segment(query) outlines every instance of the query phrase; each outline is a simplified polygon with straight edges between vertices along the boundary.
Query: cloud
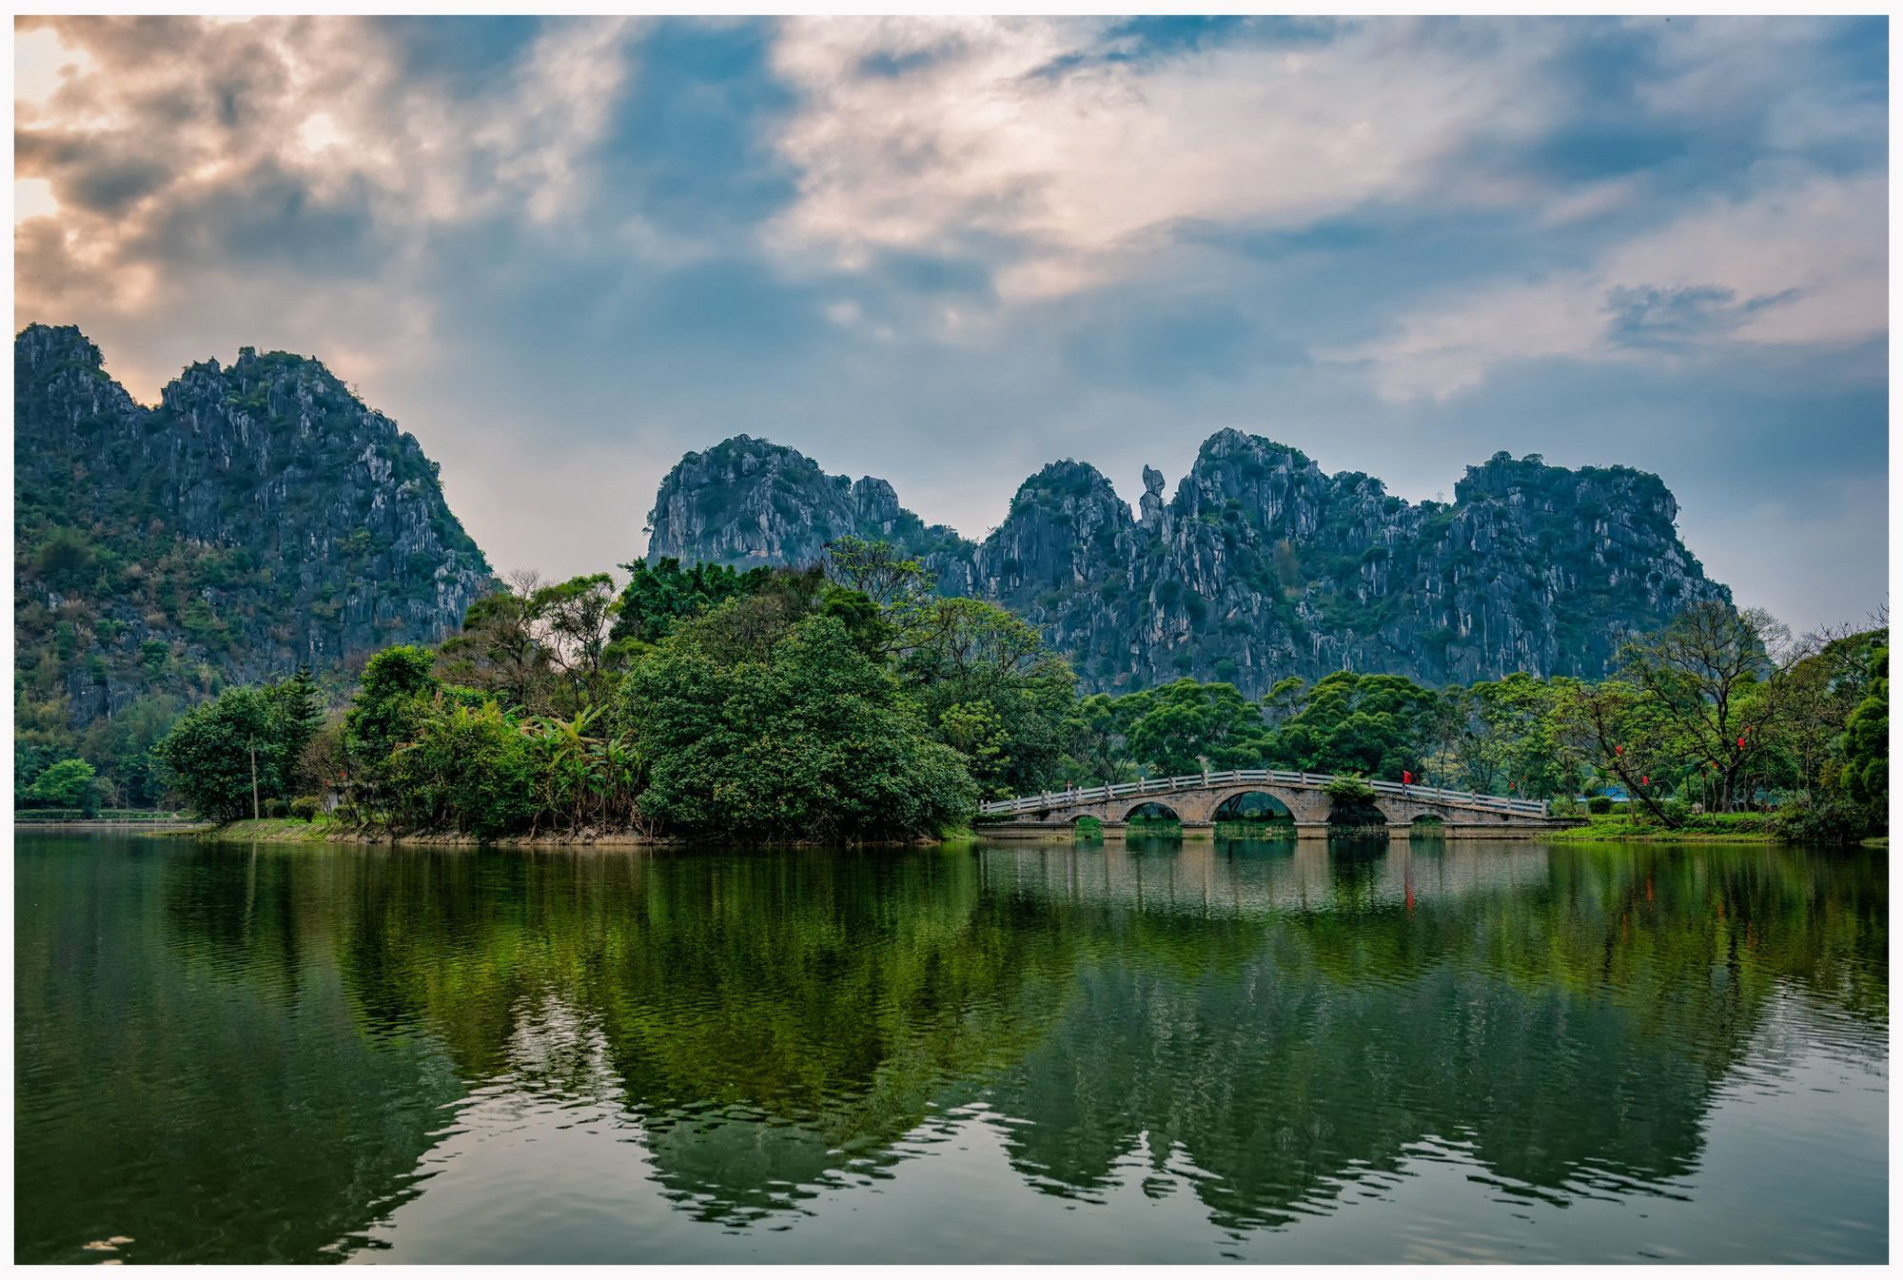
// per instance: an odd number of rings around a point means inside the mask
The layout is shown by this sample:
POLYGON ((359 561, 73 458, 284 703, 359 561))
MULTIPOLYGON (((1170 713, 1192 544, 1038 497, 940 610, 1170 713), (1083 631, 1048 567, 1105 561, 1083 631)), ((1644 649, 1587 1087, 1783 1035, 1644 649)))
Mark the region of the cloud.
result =
MULTIPOLYGON (((1463 463, 1502 449, 1660 469, 1688 511, 1743 510, 1802 474, 1788 504, 1827 503, 1882 460, 1887 384, 1887 29, 1881 20, 453 19, 264 17, 232 24, 185 18, 25 18, 16 29, 16 322, 80 323, 135 394, 148 399, 187 362, 253 345, 318 354, 441 460, 451 502, 496 562, 580 573, 635 555, 654 486, 681 453, 743 430, 800 447, 832 469, 888 476, 911 507, 977 535, 1001 517, 1016 482, 1055 456, 1095 460, 1133 497, 1145 462, 1179 473, 1207 433, 1228 425, 1270 434, 1420 498, 1451 489, 1463 463)), ((1881 591, 1881 540, 1845 552, 1841 524, 1808 519, 1793 536, 1832 560, 1805 609, 1881 591)))
MULTIPOLYGON (((1343 212, 1369 199, 1420 195, 1440 179, 1437 163, 1457 141, 1508 106, 1515 84, 1553 38, 1538 31, 1502 50, 1488 77, 1474 76, 1472 40, 1444 38, 1433 25, 1404 22, 1356 24, 1325 43, 1213 39, 1150 40, 1175 57, 1127 53, 1131 26, 1020 19, 982 19, 958 23, 840 20, 797 23, 777 46, 776 67, 803 95, 805 107, 786 122, 777 141, 800 172, 800 198, 775 227, 788 252, 825 251, 837 265, 852 269, 880 251, 962 243, 976 231, 1019 248, 999 266, 999 293, 1009 301, 1085 290, 1123 273, 1157 234, 1184 220, 1294 226, 1343 212), (884 66, 917 64, 902 78, 883 73, 884 66)), ((1475 189, 1466 196, 1482 204, 1500 193, 1475 189)))
POLYGON ((1855 344, 1887 332, 1886 182, 1881 174, 1845 180, 1818 179, 1790 188, 1774 188, 1741 202, 1719 201, 1690 211, 1676 221, 1611 246, 1593 266, 1526 281, 1484 284, 1398 319, 1391 333, 1367 344, 1334 352, 1335 358, 1370 365, 1382 394, 1397 401, 1424 395, 1443 399, 1478 385, 1502 362, 1555 357, 1621 362, 1648 356, 1670 356, 1702 344, 1855 344))
POLYGON ((1614 346, 1636 349, 1679 350, 1696 343, 1731 335, 1755 313, 1794 299, 1797 289, 1740 301, 1732 289, 1708 285, 1661 289, 1656 287, 1614 288, 1607 295, 1607 308, 1611 316, 1607 337, 1614 346))

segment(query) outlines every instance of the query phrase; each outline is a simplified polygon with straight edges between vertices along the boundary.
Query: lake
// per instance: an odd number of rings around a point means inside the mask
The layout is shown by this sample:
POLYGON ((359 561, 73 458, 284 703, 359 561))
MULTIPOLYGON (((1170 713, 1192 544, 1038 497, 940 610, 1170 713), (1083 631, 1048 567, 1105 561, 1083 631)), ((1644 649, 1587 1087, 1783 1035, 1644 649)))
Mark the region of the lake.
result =
POLYGON ((548 851, 217 845, 179 838, 16 834, 16 1259, 23 1262, 1300 1261, 1883 1261, 1887 1256, 1887 853, 1759 847, 1190 841, 975 845, 895 851, 548 851))

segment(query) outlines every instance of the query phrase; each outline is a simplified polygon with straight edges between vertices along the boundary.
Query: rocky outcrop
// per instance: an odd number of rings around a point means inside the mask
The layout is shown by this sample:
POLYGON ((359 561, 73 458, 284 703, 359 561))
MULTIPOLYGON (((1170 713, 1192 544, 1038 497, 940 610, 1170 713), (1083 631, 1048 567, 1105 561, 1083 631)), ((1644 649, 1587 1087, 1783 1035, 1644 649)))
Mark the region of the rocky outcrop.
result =
POLYGON ((1072 460, 1050 464, 1020 488, 1003 523, 981 543, 970 543, 899 508, 890 485, 867 478, 850 485, 792 451, 744 436, 688 458, 664 481, 653 515, 650 555, 747 563, 810 563, 840 531, 893 540, 932 566, 941 591, 979 595, 1008 605, 1037 624, 1092 688, 1134 688, 1189 675, 1232 681, 1253 694, 1289 673, 1311 677, 1342 668, 1399 672, 1436 685, 1513 672, 1601 676, 1624 635, 1656 626, 1693 600, 1730 598, 1727 589, 1709 581, 1676 535, 1676 504, 1659 478, 1624 467, 1567 469, 1501 454, 1466 472, 1452 503, 1409 504, 1363 473, 1327 473, 1300 451, 1230 429, 1211 436, 1167 503, 1163 475, 1148 467, 1136 516, 1095 468, 1072 460))
POLYGON ((846 476, 828 475, 800 452, 741 434, 700 453, 688 453, 663 480, 648 519, 648 560, 672 557, 686 561, 716 561, 733 566, 816 563, 828 543, 841 536, 852 535, 895 542, 922 556, 965 546, 954 530, 944 526, 927 527, 915 514, 901 507, 891 483, 869 476, 852 483, 846 476))
POLYGON ((453 629, 490 580, 489 566, 444 502, 435 465, 392 420, 367 407, 315 359, 243 349, 234 364, 196 363, 165 388, 157 408, 140 407, 104 372, 99 350, 76 329, 32 325, 16 337, 16 632, 25 697, 64 697, 74 726, 114 714, 140 695, 162 689, 194 697, 224 682, 256 680, 306 665, 320 672, 345 666, 390 643, 433 642, 453 629))

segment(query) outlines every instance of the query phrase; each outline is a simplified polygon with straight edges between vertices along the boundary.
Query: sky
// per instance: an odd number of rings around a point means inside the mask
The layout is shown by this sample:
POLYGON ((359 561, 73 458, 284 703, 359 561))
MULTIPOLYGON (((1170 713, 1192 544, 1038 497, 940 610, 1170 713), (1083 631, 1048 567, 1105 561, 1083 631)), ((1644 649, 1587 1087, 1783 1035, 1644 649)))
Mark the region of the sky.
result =
POLYGON ((1569 466, 1624 464, 1659 473, 1679 498, 1681 534, 1711 575, 1799 628, 1863 619, 1885 599, 1887 576, 1887 23, 1885 19, 374 19, 19 19, 16 25, 15 321, 79 324, 134 396, 149 403, 185 364, 250 346, 316 355, 439 460, 449 503, 499 571, 599 572, 640 553, 657 483, 682 454, 741 432, 798 448, 831 472, 887 477, 915 512, 981 538, 1034 470, 1064 456, 1095 463, 1132 500, 1148 463, 1176 484, 1207 435, 1230 426, 1301 448, 1328 470, 1367 471, 1410 500, 1451 496, 1464 468, 1502 449, 1569 466))

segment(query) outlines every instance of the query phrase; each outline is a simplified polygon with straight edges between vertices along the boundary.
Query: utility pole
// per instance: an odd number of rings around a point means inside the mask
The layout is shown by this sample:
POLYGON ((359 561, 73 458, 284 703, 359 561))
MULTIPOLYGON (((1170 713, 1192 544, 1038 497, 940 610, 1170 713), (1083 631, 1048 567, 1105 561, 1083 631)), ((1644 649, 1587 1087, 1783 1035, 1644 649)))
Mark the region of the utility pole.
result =
POLYGON ((248 744, 251 774, 251 786, 253 798, 254 821, 260 818, 256 761, 256 742, 253 738, 248 744))

